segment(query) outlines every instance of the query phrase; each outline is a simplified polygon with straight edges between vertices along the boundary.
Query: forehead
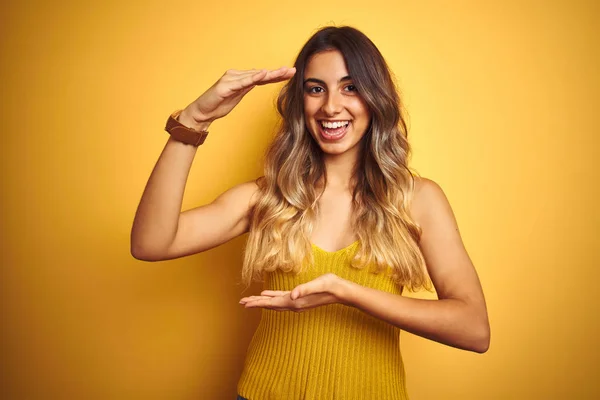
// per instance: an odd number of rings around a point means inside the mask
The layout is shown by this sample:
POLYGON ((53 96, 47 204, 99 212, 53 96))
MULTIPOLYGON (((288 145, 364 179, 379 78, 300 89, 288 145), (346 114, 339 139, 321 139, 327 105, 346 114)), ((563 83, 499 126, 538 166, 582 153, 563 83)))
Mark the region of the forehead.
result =
POLYGON ((346 64, 344 58, 339 50, 329 50, 314 54, 308 61, 305 70, 305 78, 319 78, 323 80, 328 80, 327 78, 336 81, 343 77, 348 75, 346 64))

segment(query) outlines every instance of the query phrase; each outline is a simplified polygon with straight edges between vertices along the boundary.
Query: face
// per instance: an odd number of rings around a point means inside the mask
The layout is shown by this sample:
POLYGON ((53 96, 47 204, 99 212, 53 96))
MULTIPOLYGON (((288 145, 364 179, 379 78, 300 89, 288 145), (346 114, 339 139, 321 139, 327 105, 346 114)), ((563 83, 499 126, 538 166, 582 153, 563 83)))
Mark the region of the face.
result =
POLYGON ((346 67, 345 61, 341 53, 335 50, 314 54, 309 60, 304 73, 304 112, 306 124, 311 134, 325 153, 333 155, 348 153, 357 153, 359 148, 358 144, 368 129, 371 116, 367 106, 355 87, 346 67))

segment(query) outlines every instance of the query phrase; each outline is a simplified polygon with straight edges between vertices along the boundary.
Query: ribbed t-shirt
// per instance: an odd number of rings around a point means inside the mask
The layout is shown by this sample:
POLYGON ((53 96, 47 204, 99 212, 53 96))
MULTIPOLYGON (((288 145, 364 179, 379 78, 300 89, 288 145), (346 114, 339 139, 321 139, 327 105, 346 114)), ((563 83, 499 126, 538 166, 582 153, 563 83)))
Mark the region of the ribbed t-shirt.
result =
MULTIPOLYGON (((400 330, 392 325, 352 307, 339 304, 330 304, 301 312, 262 310, 261 320, 249 346, 243 371, 238 384, 238 394, 250 400, 384 400, 408 400, 405 384, 405 373, 399 345, 400 330)), ((334 252, 328 252, 312 244, 315 263, 311 268, 297 275, 276 270, 266 277, 264 288, 270 290, 291 290, 297 286, 330 272, 360 285, 400 295, 402 290, 386 273, 375 274, 370 268, 358 269, 351 266, 349 261, 358 248, 358 241, 345 248, 334 252)))

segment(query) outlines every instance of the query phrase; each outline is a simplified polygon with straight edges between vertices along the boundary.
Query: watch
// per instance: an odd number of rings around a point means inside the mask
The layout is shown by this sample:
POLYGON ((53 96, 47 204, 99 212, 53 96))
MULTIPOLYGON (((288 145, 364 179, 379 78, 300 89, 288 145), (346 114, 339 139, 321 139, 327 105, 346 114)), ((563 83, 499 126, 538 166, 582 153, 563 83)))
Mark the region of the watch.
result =
POLYGON ((171 136, 174 139, 181 142, 192 145, 196 147, 203 144, 209 132, 205 130, 201 131, 197 131, 183 125, 177 119, 183 110, 177 110, 170 115, 168 119, 166 124, 165 129, 171 136))

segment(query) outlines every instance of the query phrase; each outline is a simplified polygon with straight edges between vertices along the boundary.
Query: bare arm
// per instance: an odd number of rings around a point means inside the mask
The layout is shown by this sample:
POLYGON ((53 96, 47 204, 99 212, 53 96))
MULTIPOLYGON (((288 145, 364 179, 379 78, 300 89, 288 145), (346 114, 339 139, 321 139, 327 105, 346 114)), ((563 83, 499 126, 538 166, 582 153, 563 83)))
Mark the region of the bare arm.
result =
MULTIPOLYGON (((185 186, 197 148, 174 140, 169 138, 155 166, 147 183, 136 212, 131 233, 131 253, 135 258, 149 260, 159 260, 161 254, 165 254, 168 246, 174 239, 177 231, 185 186)), ((178 119, 187 126, 191 126, 190 122, 184 123, 183 115, 178 119)), ((211 123, 203 123, 201 128, 206 130, 211 123)))
POLYGON ((258 187, 255 181, 250 181, 235 186, 223 193, 210 203, 181 213, 178 222, 178 228, 173 240, 160 259, 172 259, 202 252, 218 246, 231 240, 247 232, 249 227, 249 211, 257 198, 253 195, 257 192, 258 187))
MULTIPOLYGON (((151 174, 137 209, 131 232, 131 254, 137 259, 149 261, 167 260, 201 252, 217 246, 247 231, 247 214, 251 205, 250 201, 257 188, 255 182, 248 182, 235 186, 218 197, 211 203, 182 213, 181 208, 186 183, 197 148, 169 138, 151 174)), ((260 70, 241 71, 229 70, 208 90, 192 103, 180 114, 179 120, 182 124, 196 130, 207 129, 211 122, 228 114, 239 102, 244 95, 257 85, 272 83, 288 79, 296 72, 292 69, 283 67, 274 71, 260 70)))
POLYGON ((413 204, 412 216, 424 231, 419 244, 425 258, 429 274, 436 289, 439 300, 414 299, 362 286, 329 273, 297 287, 290 292, 264 291, 260 295, 243 298, 241 303, 248 307, 263 307, 275 309, 300 311, 329 303, 342 303, 356 308, 411 333, 451 346, 480 353, 486 352, 489 346, 490 330, 484 296, 477 274, 461 240, 454 215, 443 191, 435 182, 425 179, 420 179, 413 204))
POLYGON ((195 152, 194 147, 169 139, 151 175, 137 210, 131 234, 131 253, 135 258, 146 261, 158 261, 178 258, 208 250, 218 246, 248 231, 248 212, 254 199, 253 195, 258 188, 254 180, 234 186, 220 195, 210 203, 180 213, 186 182, 195 152))
POLYGON ((419 178, 411 213, 422 229, 422 236, 419 244, 425 258, 429 273, 438 295, 438 300, 413 299, 364 287, 348 282, 343 282, 347 290, 343 290, 343 295, 349 304, 414 334, 458 348, 482 353, 487 351, 490 339, 490 330, 483 292, 475 269, 466 251, 460 236, 458 226, 450 205, 442 189, 434 182, 427 179, 419 178))

